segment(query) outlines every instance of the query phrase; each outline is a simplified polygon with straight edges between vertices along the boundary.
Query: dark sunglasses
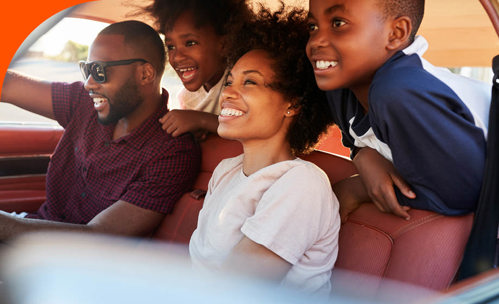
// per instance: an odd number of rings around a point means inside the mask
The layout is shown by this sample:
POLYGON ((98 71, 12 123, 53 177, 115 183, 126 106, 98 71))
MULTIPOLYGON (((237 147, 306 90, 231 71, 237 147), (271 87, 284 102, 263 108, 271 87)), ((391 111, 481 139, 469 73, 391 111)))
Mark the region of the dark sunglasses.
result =
POLYGON ((106 73, 105 69, 110 66, 127 65, 136 62, 141 62, 146 63, 147 61, 143 59, 127 59, 129 60, 107 61, 94 61, 90 62, 80 61, 79 64, 80 69, 85 80, 87 80, 90 74, 97 83, 102 83, 106 82, 106 73))

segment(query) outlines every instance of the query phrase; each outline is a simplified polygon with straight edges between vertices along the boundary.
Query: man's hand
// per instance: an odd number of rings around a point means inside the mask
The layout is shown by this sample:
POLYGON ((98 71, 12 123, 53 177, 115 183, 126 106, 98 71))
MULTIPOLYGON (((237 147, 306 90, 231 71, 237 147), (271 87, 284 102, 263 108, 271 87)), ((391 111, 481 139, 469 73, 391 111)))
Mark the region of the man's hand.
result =
POLYGON ((416 198, 415 194, 408 185, 396 171, 392 163, 386 159, 375 150, 367 147, 364 147, 358 152, 353 161, 366 188, 367 193, 379 210, 385 212, 392 213, 407 220, 411 218, 407 212, 411 207, 400 205, 395 195, 394 186, 398 187, 402 194, 411 199, 416 198))
POLYGON ((127 202, 119 200, 98 214, 87 224, 74 224, 47 220, 24 218, 18 218, 4 212, 0 212, 0 241, 4 241, 28 232, 35 231, 65 231, 102 233, 134 237, 142 237, 147 236, 154 232, 165 216, 164 214, 150 210, 142 208, 127 202))
POLYGON ((158 121, 162 124, 162 129, 174 137, 176 137, 188 132, 192 132, 195 133, 200 130, 206 131, 215 132, 218 125, 218 119, 216 115, 209 113, 199 111, 191 110, 171 110, 158 121))

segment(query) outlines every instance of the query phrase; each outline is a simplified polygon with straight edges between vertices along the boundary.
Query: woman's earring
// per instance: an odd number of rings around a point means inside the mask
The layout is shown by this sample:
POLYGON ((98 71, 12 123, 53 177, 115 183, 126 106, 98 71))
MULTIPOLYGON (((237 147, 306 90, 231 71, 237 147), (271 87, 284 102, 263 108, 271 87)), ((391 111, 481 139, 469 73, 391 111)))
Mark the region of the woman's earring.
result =
POLYGON ((286 113, 287 114, 289 115, 290 113, 289 109, 286 113))

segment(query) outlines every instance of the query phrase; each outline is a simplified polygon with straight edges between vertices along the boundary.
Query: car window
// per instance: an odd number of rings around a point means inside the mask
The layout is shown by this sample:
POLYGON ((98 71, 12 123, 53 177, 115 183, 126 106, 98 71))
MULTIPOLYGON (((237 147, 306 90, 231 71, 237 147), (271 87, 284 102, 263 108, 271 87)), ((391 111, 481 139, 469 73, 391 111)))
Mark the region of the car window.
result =
MULTIPOLYGON (((59 81, 70 82, 83 80, 77 62, 86 59, 89 46, 99 31, 109 24, 108 23, 78 18, 63 18, 60 22, 34 43, 27 53, 17 61, 11 63, 10 68, 29 75, 52 81, 59 81)), ((43 124, 58 125, 57 122, 21 109, 7 103, 0 103, 0 124, 43 124)), ((162 82, 164 88, 168 90, 170 97, 169 108, 179 108, 176 96, 182 88, 182 84, 171 67, 167 64, 162 82)), ((452 72, 490 83, 493 77, 492 69, 488 67, 448 67, 452 72)))
MULTIPOLYGON (((78 66, 78 61, 87 59, 88 49, 98 32, 108 25, 108 23, 78 18, 64 18, 51 29, 37 40, 22 57, 10 64, 9 68, 28 75, 51 81, 70 82, 79 81, 83 80, 81 73, 78 66)), ((29 112, 7 103, 0 103, 0 125, 13 124, 58 125, 56 121, 29 112)), ((168 91, 170 95, 169 107, 178 107, 176 97, 182 85, 172 68, 168 66, 162 81, 164 86, 168 91)))

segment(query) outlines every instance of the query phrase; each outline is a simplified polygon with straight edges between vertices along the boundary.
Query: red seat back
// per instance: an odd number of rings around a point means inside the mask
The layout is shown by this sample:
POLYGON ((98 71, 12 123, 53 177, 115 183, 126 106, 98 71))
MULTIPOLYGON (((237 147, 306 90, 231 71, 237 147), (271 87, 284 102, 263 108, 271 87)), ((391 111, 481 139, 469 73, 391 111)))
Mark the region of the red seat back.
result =
MULTIPOLYGON (((206 191, 209 180, 214 170, 220 161, 226 158, 237 156, 243 152, 240 142, 223 139, 215 135, 210 135, 205 141, 201 143, 202 155, 202 160, 201 169, 194 186, 194 191, 184 194, 176 204, 172 213, 167 215, 153 236, 155 238, 170 242, 188 243, 191 235, 197 226, 197 217, 203 203, 204 197, 198 197, 199 190, 206 191)), ((321 165, 332 183, 336 182, 356 172, 350 161, 346 158, 320 151, 314 151, 314 152, 302 158, 321 165)))
POLYGON ((339 240, 339 253, 335 268, 368 274, 374 277, 354 278, 355 285, 353 287, 348 273, 333 274, 333 290, 344 292, 350 288, 358 292, 358 286, 364 286, 362 292, 373 295, 382 291, 385 285, 382 278, 387 278, 437 290, 441 290, 450 286, 459 266, 471 227, 473 215, 451 217, 424 210, 410 210, 411 219, 407 221, 393 215, 379 212, 374 204, 366 203, 353 213, 341 228, 339 240))
POLYGON ((193 232, 197 226, 197 218, 204 200, 204 195, 198 196, 199 190, 203 191, 207 190, 208 183, 215 168, 221 160, 239 155, 243 152, 241 144, 236 141, 225 140, 215 135, 209 135, 206 140, 201 143, 202 155, 201 169, 195 182, 194 191, 184 194, 176 204, 172 213, 166 216, 152 237, 169 242, 182 243, 188 243, 193 232))
MULTIPOLYGON (((341 227, 339 239, 339 253, 335 269, 352 271, 374 276, 375 280, 370 280, 369 286, 364 286, 364 293, 375 293, 382 290, 385 282, 382 278, 388 278, 434 289, 442 289, 449 286, 456 273, 472 223, 472 215, 457 217, 450 217, 423 210, 410 210, 411 220, 407 221, 392 215, 379 212, 373 204, 365 203, 350 216, 348 222, 341 227)), ((167 242, 188 243, 191 235, 197 225, 197 217, 203 203, 203 198, 196 198, 196 191, 184 195, 177 204, 173 212, 166 217, 153 237, 167 242)), ((238 142, 221 139, 220 137, 212 135, 202 145, 202 162, 201 171, 195 184, 195 189, 206 190, 212 172, 222 159, 239 155, 243 149, 238 142)), ((325 152, 315 151, 301 158, 315 163, 324 170, 333 184, 357 172, 349 159, 325 152)), ((353 286, 344 284, 345 274, 339 275, 340 271, 333 271, 333 289, 345 291, 353 286)), ((362 277, 354 276, 354 289, 364 282, 362 277)))

